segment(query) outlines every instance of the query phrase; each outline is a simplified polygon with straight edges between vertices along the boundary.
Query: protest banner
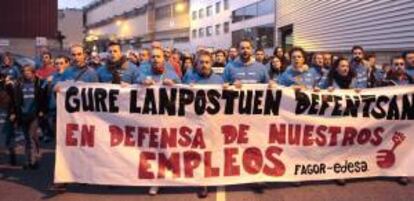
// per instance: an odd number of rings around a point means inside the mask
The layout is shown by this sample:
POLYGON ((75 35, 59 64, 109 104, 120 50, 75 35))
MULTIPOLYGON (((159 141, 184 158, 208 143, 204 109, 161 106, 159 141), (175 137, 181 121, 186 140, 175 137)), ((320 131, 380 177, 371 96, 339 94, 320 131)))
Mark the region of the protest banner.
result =
POLYGON ((414 140, 411 136, 414 131, 414 88, 410 86, 373 89, 367 89, 358 93, 353 90, 339 90, 332 92, 297 91, 282 87, 271 89, 266 85, 246 85, 241 89, 224 89, 219 85, 165 87, 159 86, 146 87, 135 85, 124 87, 108 84, 93 84, 66 82, 61 84, 61 89, 58 95, 58 116, 55 179, 55 183, 83 183, 107 185, 144 186, 200 186, 227 185, 258 182, 302 181, 385 176, 414 176, 414 140))

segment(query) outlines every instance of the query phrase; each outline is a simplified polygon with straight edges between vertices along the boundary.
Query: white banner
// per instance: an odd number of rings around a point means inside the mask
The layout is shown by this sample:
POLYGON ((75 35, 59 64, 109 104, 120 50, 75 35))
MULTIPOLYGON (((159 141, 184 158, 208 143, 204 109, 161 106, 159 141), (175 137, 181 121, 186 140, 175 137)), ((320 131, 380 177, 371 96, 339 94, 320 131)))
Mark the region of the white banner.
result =
POLYGON ((83 84, 68 82, 61 84, 61 90, 58 96, 58 114, 55 183, 84 183, 108 185, 145 186, 179 186, 224 185, 258 182, 297 181, 386 176, 414 176, 414 140, 411 136, 414 131, 413 123, 414 115, 414 87, 404 87, 369 89, 360 92, 341 90, 330 92, 324 91, 317 93, 311 91, 297 92, 289 88, 268 89, 266 85, 246 85, 241 89, 231 89, 225 90, 220 86, 209 85, 201 86, 179 86, 167 88, 157 86, 149 87, 134 86, 122 88, 118 86, 107 84, 83 84))

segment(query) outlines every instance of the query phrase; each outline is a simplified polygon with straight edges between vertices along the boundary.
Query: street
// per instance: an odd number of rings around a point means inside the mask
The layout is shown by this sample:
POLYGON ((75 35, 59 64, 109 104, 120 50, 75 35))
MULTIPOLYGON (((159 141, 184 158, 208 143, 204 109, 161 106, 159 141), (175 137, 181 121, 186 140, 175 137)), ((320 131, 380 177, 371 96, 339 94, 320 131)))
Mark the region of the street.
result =
MULTIPOLYGON (((48 145, 42 151, 42 159, 40 168, 37 170, 22 170, 21 167, 10 167, 7 163, 7 155, 1 151, 0 160, 0 201, 33 201, 40 200, 63 201, 87 201, 114 201, 118 200, 127 201, 131 200, 138 201, 142 200, 161 201, 191 201, 189 200, 224 201, 299 201, 303 200, 310 201, 343 201, 347 200, 360 201, 409 201, 413 199, 414 195, 414 186, 412 183, 406 186, 400 185, 392 179, 364 179, 347 181, 346 186, 339 186, 334 181, 318 182, 307 182, 298 187, 288 183, 269 184, 263 194, 254 193, 248 185, 216 188, 211 188, 211 192, 206 199, 201 199, 197 198, 197 188, 162 188, 159 195, 155 196, 151 196, 147 195, 148 188, 136 187, 122 187, 98 186, 75 184, 68 185, 67 193, 57 194, 48 190, 52 180, 53 175, 54 153, 52 145, 48 145)), ((23 159, 21 155, 19 158, 20 164, 23 159)))

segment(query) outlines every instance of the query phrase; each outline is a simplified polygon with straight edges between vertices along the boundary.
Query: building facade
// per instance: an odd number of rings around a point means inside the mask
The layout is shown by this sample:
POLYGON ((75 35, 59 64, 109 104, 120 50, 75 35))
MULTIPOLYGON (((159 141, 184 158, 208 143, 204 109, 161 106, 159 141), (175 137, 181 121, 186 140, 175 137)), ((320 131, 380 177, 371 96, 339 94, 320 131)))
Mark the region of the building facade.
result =
POLYGON ((275 4, 275 0, 246 0, 242 1, 234 0, 192 0, 190 12, 191 22, 191 31, 190 35, 192 48, 193 50, 199 47, 227 48, 231 46, 237 46, 239 41, 243 39, 251 39, 254 43, 255 47, 268 48, 273 48, 274 44, 275 4))
MULTIPOLYGON (((161 41, 166 46, 172 46, 184 49, 189 47, 189 19, 188 14, 189 4, 189 0, 101 0, 93 3, 84 9, 85 25, 87 35, 86 40, 90 42, 95 41, 99 45, 103 47, 108 40, 120 40, 123 45, 135 48, 148 45, 151 41, 156 40, 161 41)), ((104 50, 100 47, 100 51, 104 50)))
POLYGON ((0 8, 0 25, 1 29, 0 34, 0 39, 2 42, 0 46, 0 51, 11 51, 18 54, 29 55, 34 55, 36 50, 36 46, 45 45, 53 46, 54 44, 57 32, 57 15, 58 7, 57 0, 2 0, 0 8), (41 43, 36 43, 36 41, 44 41, 41 43), (41 40, 36 40, 36 38, 41 38, 41 40))
POLYGON ((84 32, 83 19, 83 11, 80 9, 62 9, 58 11, 58 32, 59 30, 64 37, 65 37, 63 41, 63 48, 66 49, 70 47, 71 45, 84 42, 83 41, 85 36, 84 32))
POLYGON ((275 17, 275 0, 251 0, 241 1, 233 0, 232 19, 231 29, 232 35, 232 45, 237 46, 238 42, 243 39, 248 39, 252 40, 256 48, 271 49, 274 47, 274 39, 275 35, 274 31, 275 17))
POLYGON ((368 51, 375 51, 379 55, 384 57, 391 54, 414 48, 414 1, 409 0, 389 1, 347 1, 343 0, 333 1, 317 1, 297 0, 293 1, 289 0, 276 0, 276 44, 289 48, 293 45, 304 47, 306 50, 315 52, 318 51, 349 52, 353 45, 361 45, 368 51))
POLYGON ((199 47, 214 48, 228 48, 231 44, 231 30, 230 32, 231 15, 230 0, 191 0, 190 7, 190 16, 191 20, 190 27, 190 32, 191 50, 194 51, 199 47))

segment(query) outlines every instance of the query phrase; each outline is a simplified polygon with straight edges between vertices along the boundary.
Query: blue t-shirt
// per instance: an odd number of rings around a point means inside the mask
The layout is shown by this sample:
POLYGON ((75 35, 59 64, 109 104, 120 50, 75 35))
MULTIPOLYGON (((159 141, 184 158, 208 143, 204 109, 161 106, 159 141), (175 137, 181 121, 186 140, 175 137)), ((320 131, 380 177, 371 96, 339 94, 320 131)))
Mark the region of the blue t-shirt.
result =
POLYGON ((2 66, 0 69, 0 73, 4 75, 8 76, 12 79, 10 80, 16 80, 21 77, 21 74, 19 70, 16 66, 12 65, 14 66, 10 66, 8 67, 2 66))
POLYGON ((34 114, 36 111, 36 107, 37 103, 35 101, 35 84, 31 81, 27 81, 23 82, 21 87, 22 87, 23 102, 21 106, 21 110, 23 115, 27 115, 34 114))
POLYGON ((151 79, 155 81, 156 83, 160 83, 164 80, 166 79, 170 79, 174 81, 176 83, 181 83, 181 81, 175 71, 168 68, 166 68, 164 73, 160 74, 156 74, 152 69, 145 69, 141 71, 141 69, 139 75, 136 81, 136 83, 141 84, 147 79, 151 79))
POLYGON ((212 72, 212 73, 210 76, 204 77, 199 74, 196 70, 189 70, 185 75, 183 79, 183 83, 188 84, 223 84, 224 82, 224 81, 222 77, 212 72))
POLYGON ((98 76, 96 72, 93 68, 89 67, 77 68, 79 67, 72 66, 65 70, 65 71, 63 74, 63 81, 71 80, 75 81, 90 82, 97 82, 99 81, 98 76))
POLYGON ((368 86, 368 71, 367 67, 366 67, 361 63, 357 63, 353 62, 352 64, 351 62, 351 69, 356 75, 356 82, 359 83, 359 87, 357 88, 367 88, 368 86))
MULTIPOLYGON (((124 82, 131 84, 135 83, 139 74, 139 72, 138 67, 130 62, 127 62, 126 67, 127 68, 122 68, 116 69, 121 77, 121 81, 124 82)), ((97 72, 99 80, 99 82, 106 83, 111 83, 113 80, 113 75, 108 68, 108 67, 109 66, 105 65, 99 68, 98 68, 97 72)))
POLYGON ((409 75, 413 80, 414 78, 414 67, 411 67, 407 66, 406 71, 407 75, 409 75))
POLYGON ((319 74, 317 73, 315 69, 311 68, 306 70, 302 72, 300 72, 296 70, 291 66, 289 66, 285 72, 280 76, 279 80, 279 84, 285 86, 289 87, 295 85, 308 87, 306 88, 312 88, 318 86, 319 86, 319 82, 321 78, 319 74))
POLYGON ((54 88, 58 82, 63 81, 64 81, 64 78, 63 73, 55 72, 56 73, 52 74, 52 80, 50 84, 51 86, 49 87, 53 90, 49 91, 48 92, 49 103, 48 106, 49 112, 54 113, 56 110, 56 95, 53 89, 55 89, 54 88))
POLYGON ((239 60, 237 60, 233 62, 228 64, 225 68, 223 74, 223 79, 226 83, 230 83, 232 84, 237 80, 241 82, 241 83, 248 84, 267 83, 269 82, 269 78, 268 71, 264 65, 255 61, 250 63, 245 64, 239 60))

